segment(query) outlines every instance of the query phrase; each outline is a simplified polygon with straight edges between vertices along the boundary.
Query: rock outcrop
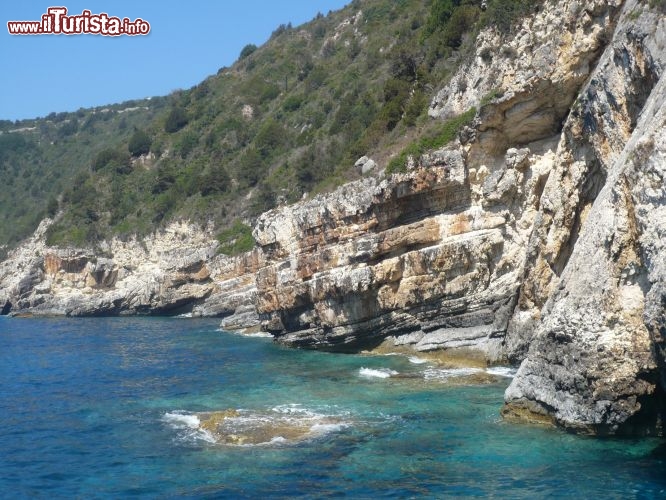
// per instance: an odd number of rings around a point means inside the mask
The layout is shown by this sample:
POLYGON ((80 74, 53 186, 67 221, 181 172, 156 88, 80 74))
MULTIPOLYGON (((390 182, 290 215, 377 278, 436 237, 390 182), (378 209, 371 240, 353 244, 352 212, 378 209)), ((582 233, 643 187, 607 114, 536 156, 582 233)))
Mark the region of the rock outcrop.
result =
POLYGON ((0 302, 3 314, 86 316, 134 314, 186 315, 223 317, 238 330, 257 328, 259 322, 254 306, 256 291, 253 275, 262 263, 262 255, 256 251, 234 258, 216 255, 217 242, 210 234, 191 224, 173 224, 166 229, 142 240, 123 241, 116 239, 102 243, 98 249, 69 248, 65 249, 47 247, 44 234, 52 221, 46 220, 40 226, 31 239, 12 252, 7 260, 0 264, 0 302))
POLYGON ((666 186, 663 181, 666 170, 666 83, 662 77, 666 62, 666 19, 636 2, 627 2, 613 37, 565 126, 559 156, 576 160, 555 169, 556 181, 547 185, 542 198, 550 207, 534 230, 530 251, 530 262, 509 337, 522 337, 529 350, 515 380, 507 391, 506 416, 520 416, 527 413, 545 415, 567 428, 589 433, 661 433, 664 398, 663 372, 664 292, 664 251, 666 186))
POLYGON ((500 359, 502 336, 514 305, 521 268, 520 233, 514 233, 516 222, 507 207, 513 202, 523 205, 538 187, 537 176, 515 171, 512 164, 503 183, 506 195, 489 209, 483 207, 483 176, 470 176, 464 160, 466 149, 462 147, 428 156, 428 166, 381 182, 369 179, 346 185, 330 195, 317 197, 310 201, 268 212, 260 217, 254 232, 255 239, 266 255, 269 264, 257 274, 258 311, 264 319, 263 326, 282 342, 293 346, 352 351, 378 343, 391 336, 397 344, 414 345, 416 349, 467 348, 482 351, 489 359, 500 359))
POLYGON ((491 30, 481 34, 476 59, 458 73, 432 103, 430 115, 443 118, 480 106, 474 126, 461 134, 461 143, 419 160, 427 168, 377 184, 367 182, 345 187, 333 195, 262 216, 254 234, 270 260, 258 277, 259 311, 265 318, 264 327, 287 344, 330 349, 355 349, 389 338, 395 345, 410 345, 418 349, 465 349, 483 352, 489 362, 505 358, 523 364, 507 392, 506 417, 552 422, 577 431, 595 433, 660 433, 664 399, 664 229, 664 82, 666 21, 660 12, 636 1, 548 2, 541 13, 525 20, 517 33, 507 38, 491 30))
POLYGON ((474 56, 433 99, 429 112, 434 119, 447 119, 474 107, 479 110, 472 125, 463 129, 455 142, 412 161, 410 171, 381 180, 374 177, 380 165, 363 156, 356 165, 363 177, 331 193, 262 214, 254 227, 255 251, 233 258, 216 255, 216 242, 208 232, 183 223, 142 241, 112 241, 98 251, 47 248, 43 237, 48 221, 0 266, 0 313, 5 314, 181 314, 223 317, 223 329, 264 329, 288 346, 353 352, 383 344, 382 349, 440 351, 488 363, 509 361, 521 367, 506 393, 506 418, 552 423, 575 431, 599 434, 662 434, 666 381, 666 145, 666 19, 662 12, 639 0, 546 1, 540 12, 523 20, 509 35, 490 28, 480 34, 474 56))

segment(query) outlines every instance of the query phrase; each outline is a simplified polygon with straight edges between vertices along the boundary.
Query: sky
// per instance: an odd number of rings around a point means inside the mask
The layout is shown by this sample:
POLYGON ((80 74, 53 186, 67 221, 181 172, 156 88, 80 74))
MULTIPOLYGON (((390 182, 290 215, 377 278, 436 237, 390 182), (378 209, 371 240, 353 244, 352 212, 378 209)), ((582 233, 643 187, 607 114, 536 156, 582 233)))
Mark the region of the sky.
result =
POLYGON ((165 95, 177 89, 187 89, 235 61, 243 47, 249 43, 261 45, 280 24, 291 23, 295 26, 312 19, 319 12, 323 13, 343 7, 350 0, 268 0, 216 1, 190 0, 185 2, 150 0, 61 0, 55 1, 25 0, 20 2, 0 1, 0 121, 43 117, 52 112, 69 111, 152 96, 165 95), (83 10, 133 20, 140 18, 150 23, 151 31, 147 36, 53 35, 20 36, 8 34, 7 21, 39 21, 51 6, 65 6, 69 15, 81 14, 83 10))

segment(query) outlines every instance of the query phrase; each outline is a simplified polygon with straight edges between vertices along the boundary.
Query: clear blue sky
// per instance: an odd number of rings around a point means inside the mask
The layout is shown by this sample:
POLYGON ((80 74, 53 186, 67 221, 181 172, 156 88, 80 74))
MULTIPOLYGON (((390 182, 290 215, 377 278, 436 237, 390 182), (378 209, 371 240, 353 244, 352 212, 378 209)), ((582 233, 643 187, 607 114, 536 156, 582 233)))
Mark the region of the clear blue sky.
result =
POLYGON ((263 44, 277 26, 291 22, 294 26, 310 20, 319 12, 325 13, 343 7, 350 0, 291 0, 287 1, 243 0, 239 2, 190 0, 185 2, 167 1, 114 0, 2 1, 0 5, 0 59, 2 66, 0 77, 0 119, 18 119, 42 117, 53 111, 69 111, 150 96, 165 95, 178 88, 188 88, 236 60, 242 47, 249 43, 263 44), (140 17, 152 25, 148 36, 110 37, 91 35, 72 35, 11 36, 7 30, 7 21, 22 20, 39 20, 49 6, 66 6, 70 14, 80 14, 84 9, 132 20, 140 17))

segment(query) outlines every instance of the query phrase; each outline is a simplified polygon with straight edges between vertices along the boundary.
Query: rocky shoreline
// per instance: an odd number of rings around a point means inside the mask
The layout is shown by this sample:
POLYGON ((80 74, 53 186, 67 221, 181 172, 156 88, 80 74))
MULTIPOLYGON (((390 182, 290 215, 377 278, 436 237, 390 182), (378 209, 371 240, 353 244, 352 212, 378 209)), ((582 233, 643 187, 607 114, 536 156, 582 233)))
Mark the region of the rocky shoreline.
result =
POLYGON ((464 129, 455 143, 411 161, 412 170, 383 179, 365 177, 331 193, 262 214, 254 226, 255 250, 236 257, 219 256, 211 230, 179 222, 145 240, 107 241, 98 249, 59 249, 46 246, 44 234, 50 222, 45 220, 32 237, 0 264, 0 309, 2 314, 79 316, 153 314, 220 317, 224 330, 269 331, 277 341, 294 347, 353 352, 379 347, 437 353, 486 364, 510 362, 521 366, 506 394, 505 418, 554 424, 576 432, 595 434, 662 434, 666 379, 663 338, 666 333, 666 120, 666 18, 636 0, 561 1, 549 3, 509 38, 490 30, 480 34, 477 55, 434 99, 429 114, 441 120, 476 106, 479 110, 472 126, 464 129), (487 59, 489 47, 508 47, 487 59))

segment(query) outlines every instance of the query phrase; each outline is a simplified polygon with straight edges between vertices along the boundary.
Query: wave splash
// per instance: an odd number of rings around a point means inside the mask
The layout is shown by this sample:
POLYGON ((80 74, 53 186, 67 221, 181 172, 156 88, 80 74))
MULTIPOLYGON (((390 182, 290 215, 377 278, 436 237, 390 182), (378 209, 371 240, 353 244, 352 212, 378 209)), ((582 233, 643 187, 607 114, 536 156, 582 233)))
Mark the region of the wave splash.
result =
POLYGON ((495 367, 491 367, 486 370, 489 374, 507 378, 513 378, 517 372, 517 368, 508 367, 500 366, 495 367))
POLYGON ((200 427, 200 420, 197 415, 181 411, 167 412, 162 419, 169 427, 177 431, 178 436, 176 440, 185 443, 192 443, 197 444, 202 442, 209 443, 215 443, 215 438, 207 431, 200 427))
POLYGON ((382 368, 376 369, 363 367, 359 369, 359 375, 363 377, 370 378, 387 378, 398 375, 397 371, 386 368, 382 368))

